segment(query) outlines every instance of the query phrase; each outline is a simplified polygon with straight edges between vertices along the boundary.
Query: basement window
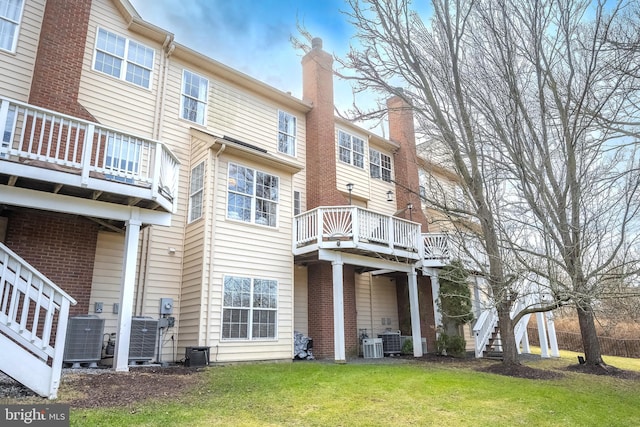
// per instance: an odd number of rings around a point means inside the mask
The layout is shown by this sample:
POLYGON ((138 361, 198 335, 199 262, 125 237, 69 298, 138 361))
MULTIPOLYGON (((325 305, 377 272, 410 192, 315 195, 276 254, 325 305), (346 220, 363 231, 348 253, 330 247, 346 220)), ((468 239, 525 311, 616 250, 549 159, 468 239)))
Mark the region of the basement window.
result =
POLYGON ((269 339, 276 338, 278 286, 277 281, 267 279, 231 276, 224 276, 224 283, 222 339, 250 340, 269 339))

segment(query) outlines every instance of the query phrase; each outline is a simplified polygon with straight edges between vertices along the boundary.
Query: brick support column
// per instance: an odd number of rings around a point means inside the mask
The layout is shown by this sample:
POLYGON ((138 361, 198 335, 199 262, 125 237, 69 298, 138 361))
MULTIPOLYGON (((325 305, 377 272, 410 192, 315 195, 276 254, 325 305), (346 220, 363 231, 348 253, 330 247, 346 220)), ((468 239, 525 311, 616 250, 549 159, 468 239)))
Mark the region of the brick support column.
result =
MULTIPOLYGON (((334 332, 333 291, 333 269, 330 262, 320 262, 309 265, 308 270, 308 319, 309 335, 313 340, 313 354, 318 358, 334 358, 334 332)), ((347 357, 356 356, 358 351, 357 322, 357 316, 355 302, 355 274, 354 267, 350 265, 343 265, 343 291, 345 351, 347 357)))

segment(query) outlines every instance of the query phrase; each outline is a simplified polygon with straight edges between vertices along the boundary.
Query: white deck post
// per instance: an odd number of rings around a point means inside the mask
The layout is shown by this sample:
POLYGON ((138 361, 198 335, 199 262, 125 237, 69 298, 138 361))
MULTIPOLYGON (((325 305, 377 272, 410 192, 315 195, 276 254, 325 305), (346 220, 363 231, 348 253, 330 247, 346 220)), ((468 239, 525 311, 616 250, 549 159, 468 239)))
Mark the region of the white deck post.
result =
POLYGON ((536 314, 536 318, 538 329, 540 346, 541 350, 541 357, 546 358, 550 357, 549 355, 547 337, 545 323, 544 313, 538 312, 536 314))
POLYGON ((440 290, 438 274, 437 270, 431 268, 429 274, 430 274, 432 293, 432 300, 434 312, 434 318, 436 329, 442 325, 442 315, 440 311, 437 303, 439 296, 440 290))
POLYGON ((333 298, 334 320, 334 353, 335 361, 343 363, 346 362, 345 349, 344 322, 344 303, 343 280, 343 259, 339 256, 332 262, 333 284, 333 298))
POLYGON ((128 363, 129 347, 131 329, 131 319, 133 312, 133 306, 135 282, 136 262, 138 247, 141 222, 137 219, 128 219, 126 226, 125 247, 122 274, 120 294, 120 305, 118 319, 116 341, 113 366, 116 371, 129 371, 128 363))
POLYGON ((551 357, 560 357, 555 327, 553 316, 552 312, 545 313, 547 329, 550 343, 551 353, 551 357))
POLYGON ((420 322, 419 303, 418 299, 417 276, 416 270, 412 268, 411 272, 407 273, 410 304, 411 323, 413 344, 413 349, 414 357, 420 357, 423 355, 422 346, 422 342, 420 322))

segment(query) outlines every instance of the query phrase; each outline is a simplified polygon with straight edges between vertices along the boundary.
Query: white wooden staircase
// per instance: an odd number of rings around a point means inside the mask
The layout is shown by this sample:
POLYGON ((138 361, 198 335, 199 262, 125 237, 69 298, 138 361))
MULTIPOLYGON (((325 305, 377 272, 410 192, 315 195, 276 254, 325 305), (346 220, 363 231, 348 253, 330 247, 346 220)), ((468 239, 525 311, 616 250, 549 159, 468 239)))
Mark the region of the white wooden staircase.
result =
POLYGON ((70 306, 77 302, 46 277, 0 242, 0 370, 40 395, 52 399, 56 398, 60 382, 68 316, 70 306))
MULTIPOLYGON (((475 358, 502 358, 502 346, 497 312, 494 306, 482 311, 473 328, 475 343, 475 358)), ((542 357, 549 357, 549 350, 547 346, 547 334, 544 321, 545 315, 551 346, 551 355, 555 357, 559 356, 556 337, 551 313, 537 313, 542 357)), ((527 314, 520 319, 514 328, 515 341, 518 353, 525 352, 530 352, 527 331, 527 326, 532 314, 527 314)), ((515 302, 511 310, 512 319, 525 308, 539 305, 541 296, 539 292, 529 292, 515 302)))

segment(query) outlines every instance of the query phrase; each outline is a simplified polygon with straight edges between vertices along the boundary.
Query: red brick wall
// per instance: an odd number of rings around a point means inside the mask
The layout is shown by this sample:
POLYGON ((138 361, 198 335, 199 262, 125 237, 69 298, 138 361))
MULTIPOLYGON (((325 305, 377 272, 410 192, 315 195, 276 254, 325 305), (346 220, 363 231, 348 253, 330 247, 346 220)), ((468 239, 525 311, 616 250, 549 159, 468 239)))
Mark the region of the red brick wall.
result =
MULTIPOLYGON (((415 128, 412 108, 402 98, 395 96, 387 100, 389 123, 389 139, 399 144, 401 148, 394 154, 394 172, 396 184, 395 198, 398 210, 405 209, 408 203, 412 203, 414 207, 411 213, 411 219, 422 224, 422 231, 427 232, 427 220, 421 208, 421 202, 419 196, 419 181, 415 137, 415 128)), ((410 218, 409 212, 405 211, 404 216, 406 220, 410 218)))
POLYGON ((338 191, 336 181, 336 170, 335 125, 334 110, 332 56, 323 50, 321 39, 314 39, 312 50, 302 58, 303 78, 303 99, 313 104, 313 109, 306 115, 306 137, 307 141, 306 156, 307 191, 307 208, 312 209, 318 206, 325 205, 331 206, 348 204, 348 197, 338 191))
POLYGON ((88 314, 89 304, 98 231, 98 225, 84 218, 78 216, 19 209, 9 211, 6 245, 78 301, 77 305, 70 308, 70 314, 88 314))
POLYGON ((85 119, 95 121, 92 115, 83 108, 78 102, 78 96, 84 51, 91 7, 91 0, 47 0, 42 25, 29 101, 32 104, 85 119))
MULTIPOLYGON (((333 311, 333 275, 331 263, 325 262, 310 264, 308 270, 308 319, 309 335, 313 340, 313 353, 316 358, 334 358, 334 337, 333 330, 334 326, 333 311)), ((344 312, 345 336, 345 347, 347 356, 356 356, 358 351, 357 320, 355 290, 355 276, 354 267, 349 265, 343 265, 343 274, 344 312)))

